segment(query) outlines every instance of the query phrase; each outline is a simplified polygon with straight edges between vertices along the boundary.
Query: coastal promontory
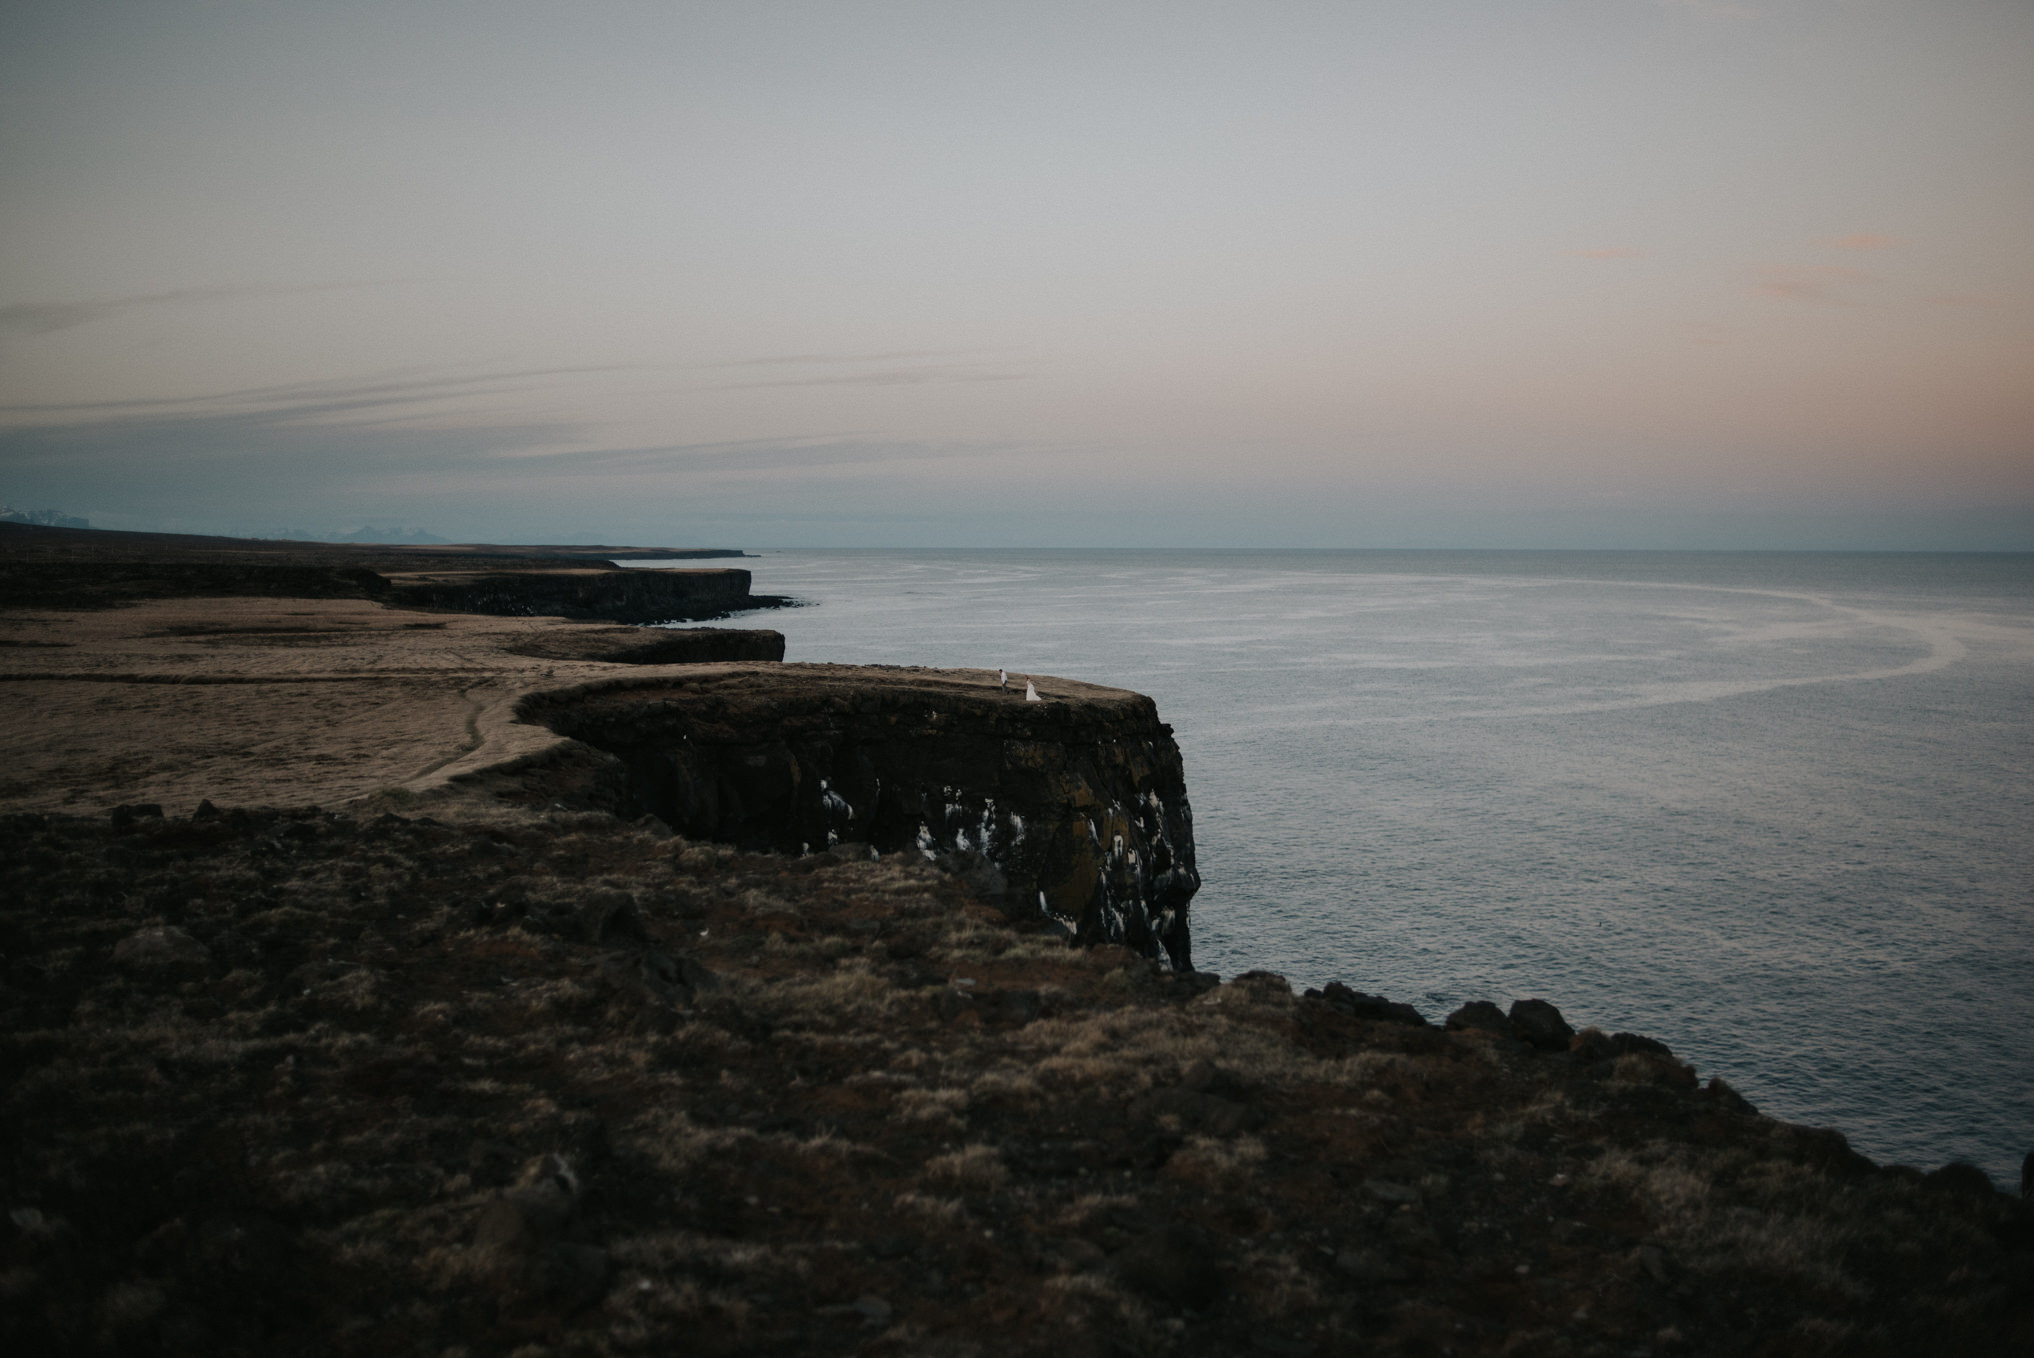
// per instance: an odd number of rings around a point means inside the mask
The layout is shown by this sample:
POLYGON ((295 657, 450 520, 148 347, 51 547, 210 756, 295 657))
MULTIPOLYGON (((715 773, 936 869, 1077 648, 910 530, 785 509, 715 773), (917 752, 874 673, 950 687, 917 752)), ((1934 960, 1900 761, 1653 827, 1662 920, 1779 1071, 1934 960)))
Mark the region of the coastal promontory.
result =
POLYGON ((525 717, 615 756, 625 765, 632 804, 689 837, 796 854, 858 843, 873 857, 900 852, 950 864, 1011 916, 1045 918, 1082 944, 1117 943, 1174 967, 1191 971, 1189 903, 1197 888, 1191 814, 1178 747, 1147 696, 1042 676, 1028 695, 990 672, 799 664, 761 667, 694 667, 678 673, 534 694, 520 705, 525 717))
POLYGON ((2034 1215, 1972 1168, 1874 1166, 1835 1132, 1777 1121, 1670 1051, 1675 1034, 1604 1033, 1537 996, 1431 1014, 1347 982, 1304 991, 1267 972, 1222 979, 1191 970, 1186 919, 1198 872, 1180 754, 1148 698, 1043 676, 1033 703, 985 673, 781 663, 782 636, 426 606, 355 589, 326 561, 274 558, 223 584, 173 572, 12 570, 44 593, 0 607, 0 1193, 0 1340, 11 1353, 554 1355, 647 1353, 1205 1355, 2023 1354, 2034 1345, 2034 1215))

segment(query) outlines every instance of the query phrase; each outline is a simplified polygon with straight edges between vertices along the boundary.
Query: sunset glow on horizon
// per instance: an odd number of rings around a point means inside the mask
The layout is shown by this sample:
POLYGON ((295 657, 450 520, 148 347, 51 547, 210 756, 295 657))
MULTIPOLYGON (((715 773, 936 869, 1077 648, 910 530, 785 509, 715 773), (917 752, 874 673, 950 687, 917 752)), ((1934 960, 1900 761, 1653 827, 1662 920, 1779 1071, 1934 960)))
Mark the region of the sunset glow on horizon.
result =
POLYGON ((1460 546, 2034 548, 2034 18, 2026 4, 1887 0, 1542 0, 1444 5, 425 4, 87 3, 10 6, 0 49, 0 501, 88 516, 100 527, 255 533, 401 523, 460 540, 611 540, 729 545, 1460 546))

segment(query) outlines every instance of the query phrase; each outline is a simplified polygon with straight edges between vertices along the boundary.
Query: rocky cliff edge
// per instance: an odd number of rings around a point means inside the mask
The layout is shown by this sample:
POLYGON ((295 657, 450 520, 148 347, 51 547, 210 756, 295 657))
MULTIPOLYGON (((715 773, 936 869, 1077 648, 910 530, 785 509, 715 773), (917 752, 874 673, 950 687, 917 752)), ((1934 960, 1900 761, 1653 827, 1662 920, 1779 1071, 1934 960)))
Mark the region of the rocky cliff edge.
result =
POLYGON ((1192 970, 1188 905, 1197 888, 1192 821, 1179 750, 1149 697, 1051 677, 1036 678, 1037 702, 989 672, 801 664, 697 667, 682 673, 598 682, 523 699, 521 715, 621 759, 635 805, 689 837, 795 853, 853 843, 874 854, 905 852, 967 872, 983 895, 1014 915, 1044 918, 1084 944, 1117 943, 1182 970, 1192 970))

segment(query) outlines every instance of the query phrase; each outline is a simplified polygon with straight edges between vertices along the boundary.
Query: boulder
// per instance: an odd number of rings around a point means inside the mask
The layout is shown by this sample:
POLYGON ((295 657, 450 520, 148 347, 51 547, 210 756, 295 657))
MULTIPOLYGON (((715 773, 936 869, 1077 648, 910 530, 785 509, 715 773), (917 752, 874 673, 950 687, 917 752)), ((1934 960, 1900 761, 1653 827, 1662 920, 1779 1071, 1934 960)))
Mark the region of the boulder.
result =
POLYGON ((1487 1032, 1506 1039, 1515 1039, 1519 1036, 1508 1017, 1490 1001, 1471 1001, 1446 1017, 1445 1026, 1449 1031, 1473 1030, 1487 1032))
POLYGON ((1589 1064, 1609 1060, 1615 1057, 1618 1053, 1609 1036, 1593 1025, 1573 1034, 1568 1046, 1572 1056, 1578 1063, 1589 1064))
POLYGON ((1756 1113, 1756 1108, 1720 1076, 1712 1076, 1703 1091, 1706 1095, 1725 1109, 1736 1113, 1751 1114, 1756 1113))
POLYGON ((1330 1007, 1354 1017, 1371 1021, 1394 1022, 1416 1027, 1428 1027, 1427 1021, 1413 1006, 1355 990, 1339 982, 1331 982, 1321 991, 1321 999, 1330 1007))
POLYGON ((1511 1006, 1508 1017, 1516 1035, 1542 1051, 1566 1051, 1575 1032, 1555 1006, 1543 999, 1516 1000, 1511 1006))
POLYGON ((1673 1054, 1667 1044, 1652 1038, 1626 1032, 1607 1035, 1592 1025, 1576 1033, 1568 1041, 1568 1048, 1577 1060, 1587 1063, 1636 1054, 1672 1059, 1673 1054))
POLYGON ((1923 1184, 1932 1189, 1988 1199, 1997 1192, 1995 1186, 1982 1168, 1963 1161, 1953 1161, 1925 1175, 1923 1184))

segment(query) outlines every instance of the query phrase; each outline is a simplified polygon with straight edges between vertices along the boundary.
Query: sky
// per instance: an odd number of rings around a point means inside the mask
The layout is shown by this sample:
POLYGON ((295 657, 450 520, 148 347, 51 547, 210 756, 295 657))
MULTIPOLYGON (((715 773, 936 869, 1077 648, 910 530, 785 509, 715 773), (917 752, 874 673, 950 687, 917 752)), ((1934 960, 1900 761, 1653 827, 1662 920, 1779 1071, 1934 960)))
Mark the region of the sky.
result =
POLYGON ((0 502, 88 516, 97 527, 248 533, 400 526, 459 540, 721 546, 1158 546, 2034 549, 2034 6, 2023 0, 1419 0, 1221 3, 625 3, 0 0, 0 502))

